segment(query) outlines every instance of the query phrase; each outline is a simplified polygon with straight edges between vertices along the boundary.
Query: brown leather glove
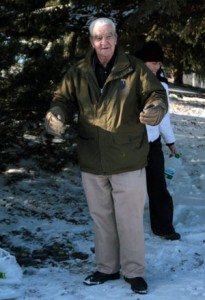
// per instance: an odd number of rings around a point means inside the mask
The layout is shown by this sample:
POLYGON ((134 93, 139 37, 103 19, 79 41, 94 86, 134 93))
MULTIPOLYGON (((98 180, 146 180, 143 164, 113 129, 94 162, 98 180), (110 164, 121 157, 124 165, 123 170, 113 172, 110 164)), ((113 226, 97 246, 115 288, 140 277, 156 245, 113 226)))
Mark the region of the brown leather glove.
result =
POLYGON ((63 123, 65 120, 64 114, 63 113, 60 107, 52 107, 47 113, 45 119, 45 125, 46 131, 50 134, 54 136, 61 136, 63 135, 65 131, 65 127, 63 123))
POLYGON ((143 124, 154 126, 159 124, 165 115, 167 111, 165 104, 157 101, 156 101, 151 104, 148 104, 140 114, 140 122, 143 124))

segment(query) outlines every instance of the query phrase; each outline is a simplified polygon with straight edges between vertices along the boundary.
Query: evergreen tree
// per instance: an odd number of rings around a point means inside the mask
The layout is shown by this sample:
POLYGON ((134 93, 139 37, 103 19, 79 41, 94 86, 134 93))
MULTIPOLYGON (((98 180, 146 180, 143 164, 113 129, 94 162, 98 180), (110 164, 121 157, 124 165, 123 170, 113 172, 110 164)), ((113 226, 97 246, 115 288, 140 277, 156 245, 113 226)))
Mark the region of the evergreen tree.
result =
POLYGON ((183 83, 183 73, 195 72, 204 76, 205 76, 205 58, 204 54, 205 40, 205 3, 201 0, 197 1, 189 0, 173 0, 175 1, 164 0, 158 1, 154 3, 150 0, 141 1, 138 11, 134 14, 130 16, 129 21, 130 26, 137 28, 137 33, 135 33, 138 39, 134 49, 141 46, 145 41, 152 39, 159 41, 163 48, 165 53, 165 65, 169 74, 173 76, 175 83, 183 83))
POLYGON ((205 5, 202 0, 197 1, 191 0, 161 0, 157 1, 149 0, 140 0, 123 2, 118 0, 91 0, 87 1, 77 0, 35 0, 31 1, 23 0, 4 0, 0 5, 0 63, 1 71, 0 75, 1 109, 8 107, 38 111, 44 116, 46 110, 50 102, 52 93, 68 67, 86 54, 89 47, 88 28, 89 22, 95 18, 101 16, 111 17, 117 24, 119 40, 127 52, 132 53, 140 47, 146 40, 155 39, 161 43, 165 53, 165 65, 168 71, 173 74, 175 81, 181 83, 183 73, 192 71, 202 75, 205 75, 205 58, 204 54, 205 38, 205 5))

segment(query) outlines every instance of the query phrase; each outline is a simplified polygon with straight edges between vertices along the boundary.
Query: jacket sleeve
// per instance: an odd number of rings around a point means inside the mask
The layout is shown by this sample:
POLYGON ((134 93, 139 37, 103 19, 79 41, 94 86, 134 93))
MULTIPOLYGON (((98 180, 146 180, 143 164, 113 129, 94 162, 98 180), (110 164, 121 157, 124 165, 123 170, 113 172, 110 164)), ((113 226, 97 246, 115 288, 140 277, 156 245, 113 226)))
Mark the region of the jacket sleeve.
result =
POLYGON ((75 87, 73 78, 73 74, 72 70, 69 70, 65 75, 54 94, 54 96, 51 102, 51 109, 54 107, 59 107, 63 113, 65 117, 65 123, 69 123, 69 124, 73 122, 74 114, 77 113, 78 109, 78 105, 76 99, 74 91, 75 91, 75 87))
POLYGON ((168 100, 166 91, 164 87, 154 74, 149 70, 143 62, 142 63, 140 67, 141 67, 140 81, 141 85, 141 89, 142 97, 143 97, 145 101, 144 106, 150 106, 153 102, 157 103, 163 107, 165 107, 165 109, 164 116, 168 110, 168 100))
POLYGON ((168 101, 166 91, 160 82, 156 77, 147 67, 142 65, 141 68, 141 88, 142 88, 141 92, 142 96, 144 99, 144 105, 143 110, 140 115, 140 121, 145 124, 155 126, 153 125, 158 125, 166 114, 168 110, 168 101))
POLYGON ((166 91, 168 100, 168 111, 165 116, 162 120, 159 126, 160 133, 163 139, 166 144, 170 144, 175 143, 175 137, 174 132, 172 127, 170 118, 169 103, 170 102, 168 90, 168 86, 167 84, 162 82, 161 84, 163 85, 166 91))

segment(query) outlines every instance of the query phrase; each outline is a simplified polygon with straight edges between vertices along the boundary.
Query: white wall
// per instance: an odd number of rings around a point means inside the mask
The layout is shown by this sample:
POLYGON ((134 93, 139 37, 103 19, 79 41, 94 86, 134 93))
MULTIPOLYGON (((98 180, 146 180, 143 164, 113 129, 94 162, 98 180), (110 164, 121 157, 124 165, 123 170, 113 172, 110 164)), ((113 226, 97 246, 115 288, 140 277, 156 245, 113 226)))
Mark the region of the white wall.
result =
POLYGON ((192 74, 184 74, 183 77, 183 83, 186 84, 191 85, 195 87, 205 88, 205 78, 203 78, 194 73, 190 73, 192 74))

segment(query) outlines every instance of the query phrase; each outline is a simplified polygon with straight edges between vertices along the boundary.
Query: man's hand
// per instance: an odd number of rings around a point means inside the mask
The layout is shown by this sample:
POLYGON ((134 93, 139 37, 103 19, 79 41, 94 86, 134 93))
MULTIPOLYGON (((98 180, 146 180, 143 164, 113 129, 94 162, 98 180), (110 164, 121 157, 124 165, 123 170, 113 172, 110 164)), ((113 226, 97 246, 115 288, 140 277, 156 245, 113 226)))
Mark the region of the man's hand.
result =
POLYGON ((58 110, 57 108, 53 108, 46 114, 45 121, 45 125, 46 131, 50 134, 54 136, 61 136, 63 135, 65 131, 65 127, 63 123, 63 118, 62 113, 60 109, 58 110))
POLYGON ((140 122, 143 124, 154 126, 159 124, 163 118, 166 113, 167 112, 166 107, 163 103, 157 103, 153 102, 153 104, 149 104, 147 107, 146 105, 144 109, 140 114, 140 122))

